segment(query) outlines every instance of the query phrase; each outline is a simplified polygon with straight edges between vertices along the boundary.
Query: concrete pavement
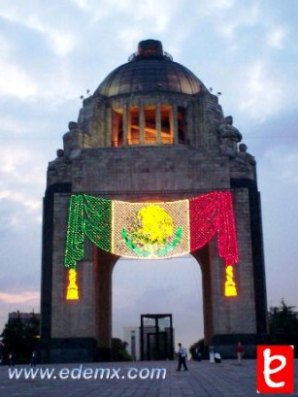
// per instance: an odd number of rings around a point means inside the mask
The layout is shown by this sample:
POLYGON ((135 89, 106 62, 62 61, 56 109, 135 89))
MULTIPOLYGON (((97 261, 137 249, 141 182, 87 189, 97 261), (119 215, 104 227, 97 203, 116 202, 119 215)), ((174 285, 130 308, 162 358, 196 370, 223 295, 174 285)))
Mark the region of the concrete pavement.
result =
MULTIPOLYGON (((9 379, 8 366, 0 366, 0 397, 112 397, 188 397, 192 396, 205 397, 254 397, 259 395, 256 391, 256 360, 246 360, 240 365, 234 360, 225 360, 219 364, 212 364, 207 361, 198 362, 188 361, 189 371, 176 372, 176 362, 170 361, 123 363, 106 363, 41 365, 35 368, 35 379, 25 379, 28 374, 25 370, 31 370, 29 366, 18 366, 13 367, 15 377, 18 371, 19 379, 9 379), (52 379, 41 379, 42 376, 50 376, 52 379), (158 374, 155 369, 162 369, 158 374)), ((291 396, 298 397, 298 390, 297 359, 296 362, 296 383, 296 391, 291 396)), ((268 394, 264 396, 282 396, 279 394, 268 394)))

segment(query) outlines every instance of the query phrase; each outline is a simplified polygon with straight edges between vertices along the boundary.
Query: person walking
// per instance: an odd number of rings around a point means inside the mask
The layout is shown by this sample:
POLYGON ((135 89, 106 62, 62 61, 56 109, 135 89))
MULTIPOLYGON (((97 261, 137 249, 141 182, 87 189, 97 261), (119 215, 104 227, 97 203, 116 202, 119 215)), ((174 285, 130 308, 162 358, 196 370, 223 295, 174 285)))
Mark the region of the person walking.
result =
POLYGON ((14 362, 14 356, 12 352, 10 352, 8 356, 8 359, 9 367, 14 367, 15 363, 14 362))
POLYGON ((187 371, 188 369, 187 364, 186 366, 187 351, 185 347, 183 347, 181 343, 178 343, 178 350, 177 354, 178 356, 178 364, 177 371, 181 371, 181 366, 183 366, 184 370, 187 371))
POLYGON ((3 359, 4 355, 3 353, 5 345, 0 341, 0 365, 3 364, 3 359))
POLYGON ((34 349, 31 356, 31 364, 30 362, 31 367, 36 367, 36 352, 34 349))
POLYGON ((201 350, 199 345, 198 344, 195 350, 195 358, 197 361, 201 361, 202 359, 202 355, 201 350))
POLYGON ((237 344, 236 349, 237 359, 239 364, 241 363, 244 353, 244 347, 240 341, 237 344))

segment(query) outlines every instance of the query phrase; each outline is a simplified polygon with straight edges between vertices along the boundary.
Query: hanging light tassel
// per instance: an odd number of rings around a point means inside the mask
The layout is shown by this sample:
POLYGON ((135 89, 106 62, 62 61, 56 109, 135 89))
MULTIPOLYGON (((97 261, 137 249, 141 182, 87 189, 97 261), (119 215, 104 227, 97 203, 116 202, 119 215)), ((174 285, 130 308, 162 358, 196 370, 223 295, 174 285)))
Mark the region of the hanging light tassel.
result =
POLYGON ((233 297, 237 296, 237 290, 236 283, 234 279, 234 269, 232 265, 227 265, 226 268, 225 288, 225 296, 228 297, 233 297))
POLYGON ((69 269, 68 272, 68 282, 66 298, 68 300, 78 300, 79 298, 79 292, 77 282, 77 273, 75 269, 69 269))

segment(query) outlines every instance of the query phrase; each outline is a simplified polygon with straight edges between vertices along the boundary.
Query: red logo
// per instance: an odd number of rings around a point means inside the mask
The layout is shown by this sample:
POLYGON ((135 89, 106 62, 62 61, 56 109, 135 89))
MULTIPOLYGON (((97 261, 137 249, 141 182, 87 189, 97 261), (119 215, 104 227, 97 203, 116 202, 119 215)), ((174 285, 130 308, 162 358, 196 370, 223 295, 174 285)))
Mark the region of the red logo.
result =
POLYGON ((257 347, 257 393, 272 393, 281 394, 294 392, 294 347, 289 345, 263 345, 257 347))

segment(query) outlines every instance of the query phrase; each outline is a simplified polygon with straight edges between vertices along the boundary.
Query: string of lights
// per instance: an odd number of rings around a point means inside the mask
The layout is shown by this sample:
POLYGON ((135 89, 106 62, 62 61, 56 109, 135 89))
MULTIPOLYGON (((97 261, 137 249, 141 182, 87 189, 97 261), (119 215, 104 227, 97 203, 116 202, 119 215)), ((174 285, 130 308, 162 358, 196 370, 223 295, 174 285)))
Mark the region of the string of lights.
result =
MULTIPOLYGON (((88 195, 72 195, 70 201, 65 256, 65 267, 75 272, 77 263, 84 258, 84 242, 85 236, 99 248, 122 257, 141 258, 145 259, 164 258, 179 256, 192 252, 204 246, 217 234, 218 255, 224 259, 227 268, 226 277, 225 291, 229 290, 229 296, 236 296, 236 286, 234 281, 232 265, 238 262, 238 248, 231 192, 211 192, 191 199, 169 202, 143 203, 132 203, 101 198, 88 195)), ((69 274, 69 280, 72 280, 72 289, 75 290, 76 280, 73 273, 69 274)), ((74 296, 79 295, 75 291, 74 296)))

